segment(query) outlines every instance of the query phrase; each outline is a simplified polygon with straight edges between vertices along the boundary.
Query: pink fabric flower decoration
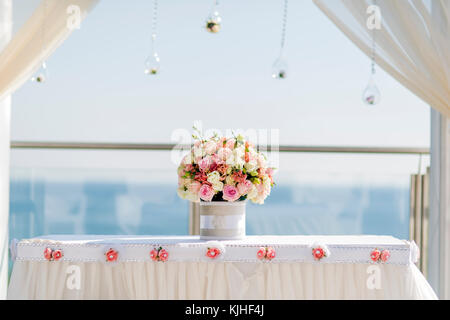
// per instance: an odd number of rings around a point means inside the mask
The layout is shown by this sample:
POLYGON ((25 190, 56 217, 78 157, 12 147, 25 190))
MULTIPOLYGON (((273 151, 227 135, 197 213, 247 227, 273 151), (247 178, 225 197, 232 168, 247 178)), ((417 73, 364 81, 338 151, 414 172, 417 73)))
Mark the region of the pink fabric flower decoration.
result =
POLYGON ((325 255, 325 253, 323 249, 319 247, 317 248, 313 248, 312 253, 315 260, 319 260, 323 258, 325 255))
POLYGON ((199 197, 204 201, 210 202, 215 194, 214 190, 211 186, 207 184, 203 184, 200 189, 199 192, 199 197))
POLYGON ((159 260, 164 262, 168 260, 169 255, 167 251, 165 249, 161 249, 159 252, 159 260))
POLYGON ((275 250, 271 247, 268 247, 266 250, 266 259, 271 260, 275 258, 276 254, 275 250))
POLYGON ((258 250, 257 254, 257 258, 261 260, 265 258, 266 254, 266 248, 262 247, 258 250))
POLYGON ((257 254, 257 258, 261 260, 265 259, 267 260, 271 260, 275 258, 276 257, 276 253, 274 249, 271 247, 262 247, 258 250, 257 254))
POLYGON ((207 248, 206 256, 212 259, 214 259, 218 257, 221 253, 221 251, 217 248, 207 248))
POLYGON ((51 261, 52 259, 52 249, 50 248, 46 248, 44 251, 44 258, 47 260, 51 261))
POLYGON ((239 190, 240 195, 244 195, 251 191, 252 189, 253 184, 249 180, 245 180, 245 181, 238 184, 237 186, 238 192, 239 190))
POLYGON ((233 202, 239 199, 241 197, 237 188, 231 185, 225 185, 223 189, 223 199, 229 201, 229 202, 233 202))
POLYGON ((163 249, 159 250, 159 260, 164 262, 165 260, 166 262, 168 258, 169 260, 169 254, 166 249, 163 249))
POLYGON ((156 249, 152 249, 154 250, 151 250, 150 254, 150 258, 154 261, 157 261, 158 259, 158 251, 156 249))
POLYGON ((57 250, 53 250, 51 255, 53 260, 56 261, 60 260, 63 256, 62 250, 58 249, 57 250))
POLYGON ((385 262, 390 258, 390 254, 389 250, 383 250, 380 255, 380 257, 381 261, 385 262))
POLYGON ((106 252, 106 261, 109 262, 115 262, 118 258, 118 252, 115 250, 111 248, 106 252))
POLYGON ((370 256, 372 261, 377 262, 379 260, 381 253, 378 249, 374 249, 371 253, 371 255, 370 256))

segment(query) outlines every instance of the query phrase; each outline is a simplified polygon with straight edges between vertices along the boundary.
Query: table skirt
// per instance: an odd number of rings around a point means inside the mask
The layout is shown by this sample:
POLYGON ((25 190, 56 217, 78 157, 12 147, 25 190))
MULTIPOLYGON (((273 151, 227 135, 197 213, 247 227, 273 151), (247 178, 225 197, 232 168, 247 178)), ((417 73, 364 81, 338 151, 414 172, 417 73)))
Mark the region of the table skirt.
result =
POLYGON ((366 284, 370 276, 368 270, 371 264, 329 263, 323 264, 299 262, 281 263, 227 262, 182 262, 170 261, 162 263, 142 262, 124 262, 112 265, 101 262, 81 262, 61 261, 57 263, 42 261, 19 260, 15 262, 8 293, 8 299, 436 299, 435 293, 415 265, 378 264, 380 279, 380 288, 372 288, 366 284), (72 288, 66 283, 72 279, 67 270, 74 270, 72 266, 79 266, 79 288, 72 288))

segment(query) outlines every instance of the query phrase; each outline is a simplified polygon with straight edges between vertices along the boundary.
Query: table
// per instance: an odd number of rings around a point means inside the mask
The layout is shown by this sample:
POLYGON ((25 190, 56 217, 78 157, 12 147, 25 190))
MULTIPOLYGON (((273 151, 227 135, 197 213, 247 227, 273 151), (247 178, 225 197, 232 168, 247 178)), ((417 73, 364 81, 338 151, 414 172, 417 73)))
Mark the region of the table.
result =
POLYGON ((22 240, 11 244, 11 252, 15 259, 8 291, 8 299, 437 299, 435 293, 415 265, 419 254, 416 243, 385 236, 247 236, 244 240, 224 241, 202 241, 196 236, 113 236, 91 235, 54 235, 22 240))

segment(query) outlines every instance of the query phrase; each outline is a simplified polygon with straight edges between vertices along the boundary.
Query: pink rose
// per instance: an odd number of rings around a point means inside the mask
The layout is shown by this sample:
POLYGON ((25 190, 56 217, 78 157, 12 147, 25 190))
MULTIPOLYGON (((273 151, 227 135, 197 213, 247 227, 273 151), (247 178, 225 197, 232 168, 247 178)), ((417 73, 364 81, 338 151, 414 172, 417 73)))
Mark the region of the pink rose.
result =
POLYGON ((211 164, 210 157, 204 157, 206 158, 202 158, 198 163, 200 171, 204 172, 208 170, 211 164))
POLYGON ((157 261, 158 257, 158 251, 155 249, 153 249, 150 253, 150 257, 153 261, 157 261))
POLYGON ((57 261, 62 258, 63 255, 62 250, 57 249, 52 252, 52 259, 55 261, 57 261))
POLYGON ((374 249, 371 253, 371 255, 370 256, 372 261, 377 262, 380 257, 381 254, 379 250, 378 249, 374 249))
POLYGON ((117 260, 118 258, 118 253, 117 251, 113 249, 110 249, 105 253, 107 262, 113 262, 117 260))
POLYGON ((231 185, 225 185, 223 189, 223 199, 229 201, 229 202, 233 202, 239 199, 241 197, 237 188, 231 185))
POLYGON ((276 253, 274 249, 272 247, 268 247, 267 249, 266 247, 266 259, 271 260, 275 258, 276 257, 276 253))
POLYGON ((325 256, 325 252, 322 248, 318 247, 317 248, 313 248, 312 251, 313 256, 315 260, 319 260, 323 258, 325 256))
POLYGON ((159 257, 160 261, 163 261, 164 262, 168 260, 168 256, 169 256, 168 252, 164 249, 161 249, 159 252, 159 257))
POLYGON ((250 180, 245 180, 245 181, 238 184, 237 186, 238 192, 239 190, 240 195, 244 195, 251 191, 253 185, 250 180))
POLYGON ((380 257, 381 261, 385 262, 390 258, 390 254, 389 250, 383 250, 381 253, 380 257))
POLYGON ((45 259, 50 261, 51 259, 52 261, 52 249, 48 248, 47 247, 44 251, 44 257, 45 259))
POLYGON ((203 184, 200 189, 199 192, 199 196, 203 201, 207 201, 207 202, 211 201, 215 193, 213 188, 209 185, 207 184, 203 184))
POLYGON ((189 184, 188 189, 190 193, 197 194, 199 192, 202 185, 200 182, 194 180, 194 181, 189 184))
POLYGON ((258 250, 257 254, 257 258, 261 260, 265 258, 266 254, 266 248, 262 247, 258 250))

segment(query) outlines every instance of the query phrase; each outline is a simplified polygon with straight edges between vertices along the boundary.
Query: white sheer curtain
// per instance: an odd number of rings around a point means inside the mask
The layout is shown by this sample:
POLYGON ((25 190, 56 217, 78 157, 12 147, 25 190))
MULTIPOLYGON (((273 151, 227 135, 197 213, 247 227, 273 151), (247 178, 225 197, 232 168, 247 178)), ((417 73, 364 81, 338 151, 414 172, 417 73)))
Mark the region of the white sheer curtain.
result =
POLYGON ((9 156, 10 134, 10 95, 35 73, 44 60, 49 57, 54 51, 70 34, 76 27, 99 0, 43 0, 31 17, 11 40, 12 18, 12 0, 0 0, 0 50, 4 49, 0 54, 0 299, 5 298, 6 294, 8 270, 8 246, 9 182, 9 156))
MULTIPOLYGON (((376 59, 378 64, 392 76, 435 109, 448 117, 450 113, 450 47, 449 34, 450 2, 443 0, 404 0, 400 1, 384 0, 379 0, 375 2, 379 6, 382 20, 381 28, 376 30, 376 59), (442 13, 443 20, 432 19, 432 6, 442 13)), ((341 31, 365 53, 370 56, 371 52, 372 32, 367 26, 368 17, 367 8, 373 4, 374 0, 313 0, 316 5, 332 20, 341 31)))
MULTIPOLYGON (((9 155, 10 133, 10 113, 11 101, 9 96, 0 101, 0 299, 6 299, 6 285, 8 274, 8 228, 9 194, 9 155)), ((10 40, 12 31, 12 0, 0 0, 0 50, 2 50, 10 40)))
POLYGON ((450 0, 376 0, 313 0, 316 5, 331 19, 341 31, 365 53, 371 55, 372 31, 367 28, 368 13, 367 8, 374 3, 379 7, 382 20, 381 29, 375 31, 377 62, 382 68, 433 108, 432 115, 431 154, 432 152, 430 207, 429 280, 442 298, 450 298, 450 199, 449 195, 450 185, 450 0))
POLYGON ((39 6, 31 17, 17 33, 0 55, 0 101, 5 97, 9 95, 31 77, 33 73, 37 71, 43 61, 50 56, 53 52, 76 28, 76 21, 79 13, 80 22, 99 0, 42 0, 39 6))

